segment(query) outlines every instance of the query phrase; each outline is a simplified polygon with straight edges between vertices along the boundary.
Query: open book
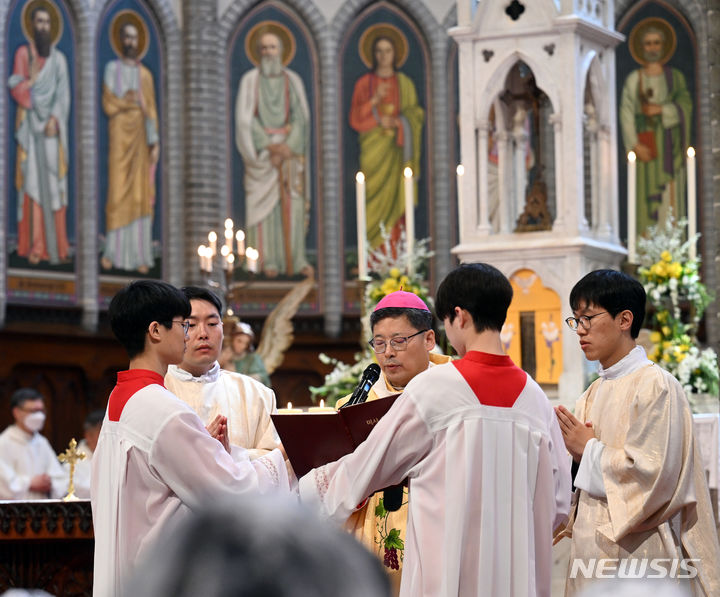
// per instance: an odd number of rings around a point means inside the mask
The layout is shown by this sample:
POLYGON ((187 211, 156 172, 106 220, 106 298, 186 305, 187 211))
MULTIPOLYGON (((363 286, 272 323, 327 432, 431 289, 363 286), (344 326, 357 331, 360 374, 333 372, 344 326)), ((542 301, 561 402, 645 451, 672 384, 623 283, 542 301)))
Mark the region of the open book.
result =
POLYGON ((321 413, 271 414, 272 419, 295 473, 299 478, 314 468, 335 460, 352 451, 365 440, 379 420, 390 408, 400 394, 345 407, 335 412, 321 413))

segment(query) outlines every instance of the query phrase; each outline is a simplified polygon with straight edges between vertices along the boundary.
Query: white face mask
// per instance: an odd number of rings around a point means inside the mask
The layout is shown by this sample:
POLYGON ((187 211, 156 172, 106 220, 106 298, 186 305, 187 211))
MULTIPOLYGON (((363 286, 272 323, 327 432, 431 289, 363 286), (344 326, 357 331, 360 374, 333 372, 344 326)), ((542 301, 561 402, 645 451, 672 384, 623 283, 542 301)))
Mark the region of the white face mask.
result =
POLYGON ((26 416, 23 422, 24 426, 28 428, 30 431, 35 432, 39 431, 44 425, 46 418, 45 413, 41 412, 33 412, 26 416))

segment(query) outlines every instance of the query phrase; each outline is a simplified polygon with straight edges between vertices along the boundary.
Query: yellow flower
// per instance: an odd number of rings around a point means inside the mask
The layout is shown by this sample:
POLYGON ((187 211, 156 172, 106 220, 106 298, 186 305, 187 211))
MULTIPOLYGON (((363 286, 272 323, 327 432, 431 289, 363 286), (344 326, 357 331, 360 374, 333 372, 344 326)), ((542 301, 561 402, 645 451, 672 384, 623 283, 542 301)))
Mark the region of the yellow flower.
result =
POLYGON ((671 329, 667 326, 662 326, 661 330, 663 335, 666 337, 670 336, 671 332, 671 329))
POLYGON ((401 276, 403 277, 400 277, 399 283, 405 290, 410 291, 410 282, 409 278, 405 275, 401 276))
POLYGON ((677 262, 674 262, 667 267, 667 271, 670 277, 678 279, 682 274, 683 269, 681 264, 677 262))
POLYGON ((659 278, 664 278, 666 275, 666 268, 664 262, 657 262, 651 266, 651 273, 655 276, 659 278))
POLYGON ((658 321, 658 322, 663 323, 667 320, 668 315, 668 311, 658 311, 656 317, 658 321))
POLYGON ((389 273, 389 274, 391 277, 396 279, 400 277, 401 273, 399 269, 397 268, 392 268, 389 273))
POLYGON ((381 289, 384 295, 386 295, 399 290, 398 282, 396 279, 388 278, 382 283, 381 289))
POLYGON ((669 251, 666 250, 661 253, 661 257, 662 261, 667 262, 669 262, 668 263, 672 261, 672 256, 669 251))
POLYGON ((654 344, 658 344, 660 343, 662 339, 662 335, 657 331, 653 331, 650 335, 650 339, 654 344))

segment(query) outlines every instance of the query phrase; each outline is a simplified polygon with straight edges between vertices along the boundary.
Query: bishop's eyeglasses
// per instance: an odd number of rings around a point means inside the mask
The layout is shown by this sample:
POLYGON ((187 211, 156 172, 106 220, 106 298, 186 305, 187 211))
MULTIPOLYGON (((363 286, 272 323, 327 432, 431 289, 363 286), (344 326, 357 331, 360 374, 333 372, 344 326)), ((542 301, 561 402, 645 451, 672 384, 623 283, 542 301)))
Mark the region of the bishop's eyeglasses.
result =
MULTIPOLYGON (((397 336, 390 339, 389 344, 391 348, 397 351, 407 351, 408 341, 414 337, 431 330, 428 328, 417 332, 414 334, 407 336, 397 336)), ((386 350, 388 342, 383 339, 379 339, 372 338, 368 343, 375 353, 379 354, 383 354, 386 350)))

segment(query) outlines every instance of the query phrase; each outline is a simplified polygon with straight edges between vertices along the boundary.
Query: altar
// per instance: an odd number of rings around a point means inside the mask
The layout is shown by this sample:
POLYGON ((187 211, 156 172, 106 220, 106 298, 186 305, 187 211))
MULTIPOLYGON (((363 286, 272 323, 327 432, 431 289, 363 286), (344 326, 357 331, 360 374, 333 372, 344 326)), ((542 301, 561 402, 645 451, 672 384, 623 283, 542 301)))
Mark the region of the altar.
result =
POLYGON ((89 501, 64 502, 60 500, 39 500, 30 502, 0 501, 0 593, 12 588, 41 589, 55 596, 71 597, 92 596, 93 557, 94 545, 91 507, 89 501))

